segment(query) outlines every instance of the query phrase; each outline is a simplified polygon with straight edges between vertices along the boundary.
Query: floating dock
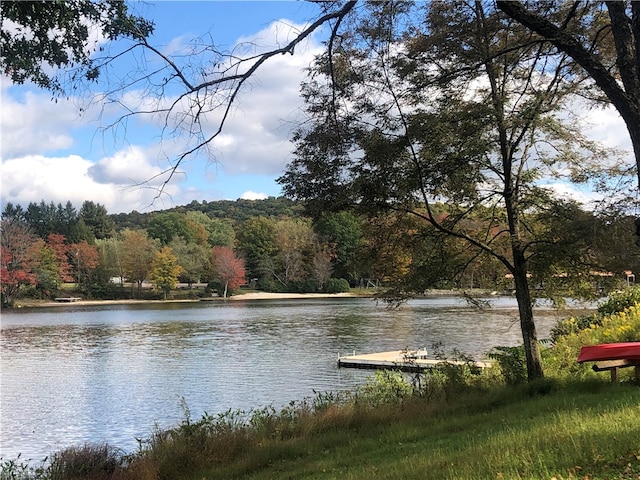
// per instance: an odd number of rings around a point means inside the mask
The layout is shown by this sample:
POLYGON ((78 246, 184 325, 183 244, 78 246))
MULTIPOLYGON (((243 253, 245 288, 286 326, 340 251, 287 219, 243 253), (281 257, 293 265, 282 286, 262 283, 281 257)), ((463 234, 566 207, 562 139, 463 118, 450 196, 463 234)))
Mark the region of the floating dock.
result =
MULTIPOLYGON (((345 368, 376 369, 395 369, 403 371, 414 372, 429 370, 440 364, 464 365, 468 363, 462 361, 448 360, 428 359, 426 350, 398 350, 394 351, 358 355, 344 356, 338 357, 338 368, 345 368)), ((485 362, 474 362, 474 365, 480 368, 485 368, 491 366, 491 363, 485 362)))

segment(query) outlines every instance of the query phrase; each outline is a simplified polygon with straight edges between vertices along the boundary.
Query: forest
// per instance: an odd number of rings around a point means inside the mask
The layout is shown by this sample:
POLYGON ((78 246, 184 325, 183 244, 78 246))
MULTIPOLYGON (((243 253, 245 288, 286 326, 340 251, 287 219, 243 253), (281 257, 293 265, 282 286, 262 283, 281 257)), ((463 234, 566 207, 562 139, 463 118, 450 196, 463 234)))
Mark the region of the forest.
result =
MULTIPOLYGON (((9 306, 22 298, 51 299, 69 294, 62 287, 73 283, 74 293, 88 299, 143 298, 164 298, 179 285, 187 289, 206 284, 208 288, 192 289, 193 296, 210 295, 213 290, 225 297, 242 285, 270 292, 339 292, 354 287, 378 286, 390 298, 419 294, 428 289, 450 289, 510 292, 513 287, 508 271, 491 256, 479 254, 465 242, 441 234, 427 222, 395 213, 381 213, 375 216, 365 215, 353 210, 306 217, 302 204, 283 197, 262 200, 194 202, 167 210, 146 213, 110 214, 103 205, 86 200, 78 210, 71 203, 33 202, 25 207, 8 203, 2 212, 2 255, 1 274, 3 306, 9 306)), ((576 207, 571 223, 557 228, 572 229, 581 240, 582 270, 568 274, 561 272, 551 281, 541 276, 531 278, 537 294, 549 297, 551 291, 587 297, 600 294, 630 280, 626 272, 638 272, 638 258, 627 249, 633 238, 633 218, 621 216, 609 218, 576 207)), ((465 220, 467 230, 483 231, 487 225, 480 216, 465 220)), ((441 216, 447 215, 447 205, 440 205, 441 216)))

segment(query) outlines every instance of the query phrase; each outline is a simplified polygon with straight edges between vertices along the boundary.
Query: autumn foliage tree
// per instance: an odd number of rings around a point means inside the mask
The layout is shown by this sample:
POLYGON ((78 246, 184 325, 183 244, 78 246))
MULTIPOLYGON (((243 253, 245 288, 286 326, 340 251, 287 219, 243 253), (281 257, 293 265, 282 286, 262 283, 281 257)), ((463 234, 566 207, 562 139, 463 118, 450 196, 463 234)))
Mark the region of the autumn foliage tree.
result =
POLYGON ((66 238, 60 234, 49 234, 46 240, 46 244, 54 253, 57 261, 58 275, 59 282, 73 282, 72 269, 68 256, 70 249, 70 245, 66 243, 66 238))
POLYGON ((91 245, 84 240, 78 243, 70 245, 69 250, 75 273, 77 285, 83 291, 87 292, 92 282, 92 275, 94 271, 98 266, 100 257, 97 249, 95 245, 91 245))
POLYGON ((151 264, 150 280, 156 289, 163 291, 165 301, 169 291, 177 285, 179 276, 182 271, 182 267, 178 264, 177 259, 170 247, 164 247, 156 253, 151 264))
POLYGON ((122 245, 123 252, 122 259, 122 269, 127 279, 133 284, 137 285, 137 294, 141 295, 142 284, 150 272, 150 266, 157 248, 157 243, 147 237, 146 231, 125 229, 121 234, 123 242, 122 245))
POLYGON ((223 288, 223 297, 226 298, 229 290, 233 290, 245 283, 245 265, 243 259, 236 257, 232 249, 224 246, 217 246, 212 249, 212 277, 219 281, 223 288))
POLYGON ((35 239, 35 235, 25 223, 14 218, 3 218, 1 223, 0 250, 0 284, 3 306, 11 306, 19 296, 22 286, 35 283, 36 278, 33 271, 32 254, 32 245, 35 239))

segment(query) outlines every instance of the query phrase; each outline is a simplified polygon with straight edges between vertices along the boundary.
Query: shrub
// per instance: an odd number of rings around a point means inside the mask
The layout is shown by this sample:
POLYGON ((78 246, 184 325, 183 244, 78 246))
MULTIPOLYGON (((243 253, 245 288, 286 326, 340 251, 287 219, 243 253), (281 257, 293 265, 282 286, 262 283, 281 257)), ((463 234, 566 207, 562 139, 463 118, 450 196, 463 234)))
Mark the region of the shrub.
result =
POLYGON ((318 291, 318 282, 313 279, 306 279, 298 282, 294 282, 288 286, 288 290, 292 292, 303 293, 313 293, 318 291))
POLYGON ((605 302, 598 306, 598 313, 603 316, 621 312, 632 306, 640 303, 640 287, 633 287, 621 291, 615 292, 608 296, 605 302))
POLYGON ((365 383, 358 390, 358 398, 370 406, 378 406, 388 404, 395 404, 400 403, 414 393, 412 385, 407 381, 401 372, 390 370, 377 370, 373 377, 369 377, 365 383))
POLYGON ((258 281, 257 288, 266 292, 272 292, 270 293, 280 292, 282 285, 278 282, 271 278, 263 277, 258 281))
MULTIPOLYGON (((582 346, 604 343, 610 343, 636 341, 640 338, 640 304, 636 304, 622 311, 609 315, 597 316, 598 320, 564 335, 556 336, 553 347, 545 352, 545 358, 548 365, 557 375, 581 378, 593 376, 590 364, 578 364, 576 360, 582 346)), ((577 322, 573 319, 569 319, 565 322, 569 324, 577 322)))
POLYGON ((583 330, 601 326, 604 318, 608 316, 622 312, 631 307, 640 303, 640 287, 635 287, 612 293, 605 301, 598 306, 597 313, 569 318, 559 321, 551 331, 551 341, 556 342, 560 337, 578 333, 583 330))
POLYGON ((345 293, 350 291, 350 287, 349 282, 345 279, 330 278, 327 282, 325 289, 326 293, 345 293))
POLYGON ((72 447, 61 451, 53 455, 50 465, 47 470, 48 476, 51 480, 59 480, 75 478, 88 478, 97 480, 104 479, 110 479, 118 468, 122 466, 123 458, 119 450, 106 444, 92 445, 87 444, 81 447, 72 447))
POLYGON ((497 362, 501 373, 506 383, 512 385, 523 383, 527 380, 527 375, 525 353, 523 346, 514 347, 502 346, 494 347, 493 351, 489 352, 488 357, 497 362))

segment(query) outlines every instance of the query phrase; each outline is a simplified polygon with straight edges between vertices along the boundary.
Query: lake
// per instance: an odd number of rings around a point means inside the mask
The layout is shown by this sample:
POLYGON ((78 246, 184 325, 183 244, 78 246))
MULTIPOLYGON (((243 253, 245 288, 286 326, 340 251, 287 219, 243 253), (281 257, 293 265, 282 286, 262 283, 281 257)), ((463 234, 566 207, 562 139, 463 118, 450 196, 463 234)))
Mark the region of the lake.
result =
MULTIPOLYGON (((205 412, 215 414, 238 409, 246 410, 272 405, 276 408, 321 392, 349 389, 364 381, 369 371, 336 368, 338 355, 427 347, 440 342, 448 354, 454 348, 479 360, 495 345, 517 345, 522 344, 514 299, 498 297, 490 309, 476 310, 457 298, 415 299, 398 309, 390 309, 367 298, 271 300, 90 306, 71 305, 3 311, 0 326, 0 458, 13 459, 21 452, 23 458, 38 461, 64 447, 102 441, 131 452, 137 449, 137 439, 148 437, 156 425, 164 429, 183 420, 182 398, 196 420, 205 412)), ((568 315, 548 309, 536 309, 539 337, 544 339, 558 319, 568 315)))

